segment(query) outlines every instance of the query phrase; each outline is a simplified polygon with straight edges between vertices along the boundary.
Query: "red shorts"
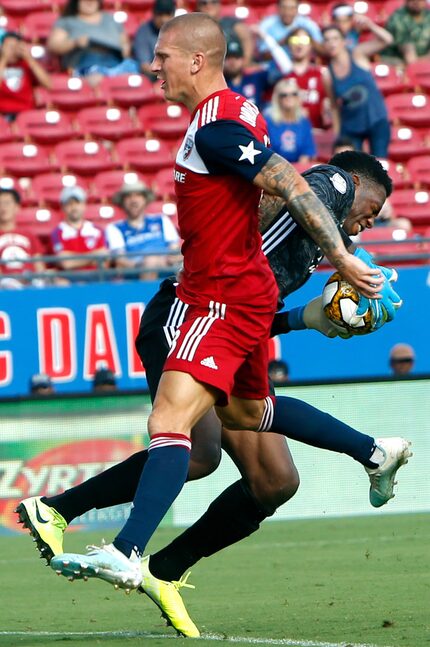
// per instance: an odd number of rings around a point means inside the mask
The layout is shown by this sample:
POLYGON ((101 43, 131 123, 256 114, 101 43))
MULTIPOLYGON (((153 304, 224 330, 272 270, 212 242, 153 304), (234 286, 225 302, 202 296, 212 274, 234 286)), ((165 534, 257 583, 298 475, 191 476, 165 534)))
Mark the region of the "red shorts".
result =
POLYGON ((189 305, 185 321, 179 328, 163 369, 188 373, 200 382, 213 386, 223 393, 216 404, 223 406, 227 404, 230 395, 246 399, 263 399, 269 394, 268 373, 268 341, 275 310, 265 309, 231 306, 226 306, 217 302, 212 302, 210 309, 189 305))

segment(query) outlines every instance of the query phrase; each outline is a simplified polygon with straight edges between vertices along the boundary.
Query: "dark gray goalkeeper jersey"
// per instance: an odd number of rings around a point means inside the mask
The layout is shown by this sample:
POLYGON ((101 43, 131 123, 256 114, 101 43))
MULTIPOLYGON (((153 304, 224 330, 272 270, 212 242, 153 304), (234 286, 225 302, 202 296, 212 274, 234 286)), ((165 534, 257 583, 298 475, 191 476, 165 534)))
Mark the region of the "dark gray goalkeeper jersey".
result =
MULTIPOLYGON (((262 235, 263 239, 263 244, 262 248, 268 259, 279 288, 279 295, 281 301, 307 281, 323 257, 320 249, 305 230, 293 220, 287 209, 282 209, 262 235)), ((340 229, 354 201, 355 189, 351 175, 338 167, 327 165, 318 165, 306 171, 303 175, 312 189, 331 214, 339 228, 346 245, 350 245, 351 241, 345 233, 340 229)))

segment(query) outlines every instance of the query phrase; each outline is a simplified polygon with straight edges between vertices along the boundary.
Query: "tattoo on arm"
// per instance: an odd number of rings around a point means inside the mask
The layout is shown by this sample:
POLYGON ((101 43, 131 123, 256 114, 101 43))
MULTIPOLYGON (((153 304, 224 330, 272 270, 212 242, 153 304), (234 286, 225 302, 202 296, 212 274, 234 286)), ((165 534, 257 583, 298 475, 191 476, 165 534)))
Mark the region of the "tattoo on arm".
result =
POLYGON ((274 153, 254 179, 254 183, 270 194, 283 198, 293 218, 305 229, 331 261, 344 254, 345 248, 336 224, 329 212, 323 204, 311 190, 303 177, 283 158, 274 153))
POLYGON ((278 196, 269 195, 264 193, 261 199, 259 207, 259 228, 261 232, 264 232, 274 219, 282 208, 285 207, 285 203, 284 199, 278 196))

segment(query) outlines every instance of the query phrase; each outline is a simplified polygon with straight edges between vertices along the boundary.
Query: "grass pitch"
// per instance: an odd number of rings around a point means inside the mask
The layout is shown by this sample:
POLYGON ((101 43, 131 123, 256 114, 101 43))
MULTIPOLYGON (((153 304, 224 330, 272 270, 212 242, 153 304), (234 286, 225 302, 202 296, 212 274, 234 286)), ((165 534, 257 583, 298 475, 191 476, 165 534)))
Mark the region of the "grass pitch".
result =
MULTIPOLYGON (((299 647, 430 647, 430 515, 413 514, 266 523, 253 536, 194 567, 191 582, 196 585, 196 591, 185 590, 184 597, 190 613, 202 632, 198 647, 215 646, 219 643, 246 645, 295 645, 299 647)), ((0 646, 47 646, 63 644, 94 647, 99 645, 153 647, 176 645, 190 645, 195 641, 175 637, 174 629, 165 627, 157 609, 147 597, 132 593, 129 597, 100 581, 70 583, 64 578, 58 577, 39 559, 29 536, 0 537, 1 586, 0 591, 0 646)), ((82 552, 86 544, 99 542, 101 537, 82 533, 68 533, 65 544, 66 550, 82 552)), ((164 544, 178 531, 161 529, 151 544, 152 551, 164 544)))

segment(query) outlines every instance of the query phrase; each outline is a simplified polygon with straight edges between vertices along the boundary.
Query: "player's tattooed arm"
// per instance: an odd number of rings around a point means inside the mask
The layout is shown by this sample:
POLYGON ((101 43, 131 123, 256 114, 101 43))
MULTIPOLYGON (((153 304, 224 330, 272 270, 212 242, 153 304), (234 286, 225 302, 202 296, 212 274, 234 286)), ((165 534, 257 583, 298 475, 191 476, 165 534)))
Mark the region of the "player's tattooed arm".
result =
POLYGON ((264 232, 285 205, 285 201, 282 197, 267 194, 263 193, 260 203, 259 208, 259 228, 261 232, 264 232))
POLYGON ((339 271, 360 293, 369 298, 375 297, 379 291, 383 280, 380 275, 372 274, 364 264, 358 263, 356 257, 348 253, 334 220, 324 205, 311 190, 305 179, 282 157, 274 153, 254 178, 254 183, 267 193, 284 199, 291 215, 309 234, 327 257, 339 271))

